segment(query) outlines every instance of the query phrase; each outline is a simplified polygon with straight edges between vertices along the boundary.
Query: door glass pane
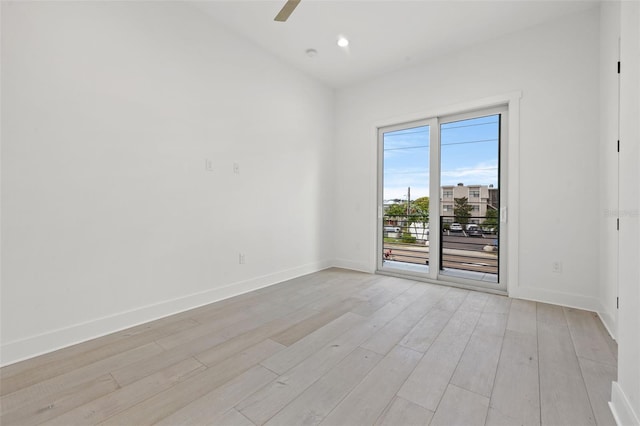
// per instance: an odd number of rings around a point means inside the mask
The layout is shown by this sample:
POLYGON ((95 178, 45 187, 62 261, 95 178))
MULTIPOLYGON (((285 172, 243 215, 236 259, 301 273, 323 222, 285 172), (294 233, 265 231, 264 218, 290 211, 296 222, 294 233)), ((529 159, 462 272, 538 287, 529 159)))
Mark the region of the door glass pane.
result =
POLYGON ((499 202, 500 114, 444 123, 440 125, 441 158, 440 229, 442 233, 441 255, 439 268, 441 274, 462 278, 499 283, 499 202))
POLYGON ((430 137, 429 126, 425 125, 386 132, 383 135, 383 212, 382 228, 383 241, 381 254, 383 265, 418 272, 427 272, 429 260, 429 151, 430 137))

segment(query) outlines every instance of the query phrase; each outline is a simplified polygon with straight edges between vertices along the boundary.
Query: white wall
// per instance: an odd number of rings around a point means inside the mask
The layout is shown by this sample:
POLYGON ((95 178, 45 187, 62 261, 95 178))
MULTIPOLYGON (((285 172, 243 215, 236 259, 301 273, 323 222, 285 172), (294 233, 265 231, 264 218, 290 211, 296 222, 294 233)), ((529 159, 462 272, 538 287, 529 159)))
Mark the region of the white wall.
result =
POLYGON ((376 262, 376 151, 375 126, 379 122, 402 121, 416 114, 520 90, 519 145, 520 163, 511 177, 520 181, 518 192, 521 205, 510 205, 510 224, 520 222, 519 229, 510 229, 511 237, 519 230, 519 252, 508 254, 519 259, 519 275, 508 283, 511 295, 597 310, 600 306, 598 298, 598 212, 599 70, 599 8, 594 8, 584 13, 525 30, 436 60, 337 92, 336 122, 337 128, 336 163, 337 201, 342 219, 338 225, 335 248, 338 264, 368 271, 374 270, 376 262), (563 274, 553 273, 551 266, 554 259, 563 262, 563 274))
POLYGON ((598 167, 600 204, 599 209, 599 235, 598 254, 600 261, 598 297, 601 303, 599 314, 610 333, 615 337, 617 316, 616 300, 618 289, 618 239, 617 220, 619 208, 618 203, 618 154, 617 150, 619 94, 617 66, 619 59, 620 15, 620 2, 603 2, 601 6, 600 29, 600 145, 598 153, 599 162, 598 167))
POLYGON ((620 307, 618 315, 618 380, 612 386, 612 408, 619 425, 640 425, 640 183, 640 19, 640 3, 626 1, 621 3, 621 71, 620 128, 621 144, 620 167, 620 202, 619 287, 620 307))
POLYGON ((2 216, 1 360, 3 364, 325 267, 330 264, 329 208, 332 192, 333 92, 281 63, 260 49, 226 32, 197 10, 179 2, 2 2, 2 216), (213 171, 205 172, 205 159, 211 159, 213 171), (246 265, 238 265, 239 252, 245 253, 246 265), (233 174, 233 162, 240 164, 240 174, 233 174))

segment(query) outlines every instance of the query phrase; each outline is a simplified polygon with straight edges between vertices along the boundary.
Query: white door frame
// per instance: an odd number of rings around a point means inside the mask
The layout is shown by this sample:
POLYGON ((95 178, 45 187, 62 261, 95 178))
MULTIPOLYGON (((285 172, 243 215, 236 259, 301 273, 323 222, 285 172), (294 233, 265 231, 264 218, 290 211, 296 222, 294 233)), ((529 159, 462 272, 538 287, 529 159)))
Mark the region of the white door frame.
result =
MULTIPOLYGON (((414 114, 375 123, 377 154, 376 205, 373 211, 377 212, 376 224, 375 267, 376 272, 465 288, 477 289, 502 294, 517 294, 519 267, 518 263, 519 241, 518 229, 519 181, 519 103, 521 96, 520 91, 508 94, 449 106, 419 114, 414 114), (502 114, 500 132, 500 207, 500 257, 499 284, 491 283, 487 286, 481 282, 450 277, 439 273, 439 253, 430 253, 430 266, 428 274, 423 274, 382 267, 382 246, 383 242, 382 227, 383 210, 382 205, 382 186, 383 158, 382 129, 386 132, 411 126, 430 125, 430 146, 430 176, 436 176, 437 179, 430 178, 430 199, 435 193, 437 202, 430 202, 430 224, 440 220, 440 146, 439 127, 442 123, 496 113, 502 114)), ((430 243, 437 247, 440 242, 439 232, 430 233, 430 243)))

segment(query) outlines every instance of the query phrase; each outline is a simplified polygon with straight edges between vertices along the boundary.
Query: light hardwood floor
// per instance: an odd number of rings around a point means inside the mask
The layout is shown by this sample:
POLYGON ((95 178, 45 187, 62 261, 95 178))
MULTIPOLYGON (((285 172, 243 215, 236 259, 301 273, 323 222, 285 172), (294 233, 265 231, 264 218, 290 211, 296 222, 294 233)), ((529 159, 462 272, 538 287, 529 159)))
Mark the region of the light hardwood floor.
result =
POLYGON ((617 348, 594 313, 401 279, 334 269, 329 269, 133 328, 0 369, 1 425, 143 425, 147 424, 284 425, 615 425, 607 404, 616 371, 617 348))

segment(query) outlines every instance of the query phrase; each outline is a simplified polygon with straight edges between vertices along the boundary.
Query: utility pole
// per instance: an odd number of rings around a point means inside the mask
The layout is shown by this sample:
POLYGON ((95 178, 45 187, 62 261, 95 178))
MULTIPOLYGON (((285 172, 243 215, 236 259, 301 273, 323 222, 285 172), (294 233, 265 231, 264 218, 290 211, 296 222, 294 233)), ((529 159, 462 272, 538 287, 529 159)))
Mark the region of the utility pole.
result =
POLYGON ((411 200, 410 191, 410 187, 408 187, 407 204, 407 208, 406 215, 409 216, 410 214, 410 198, 411 200))

